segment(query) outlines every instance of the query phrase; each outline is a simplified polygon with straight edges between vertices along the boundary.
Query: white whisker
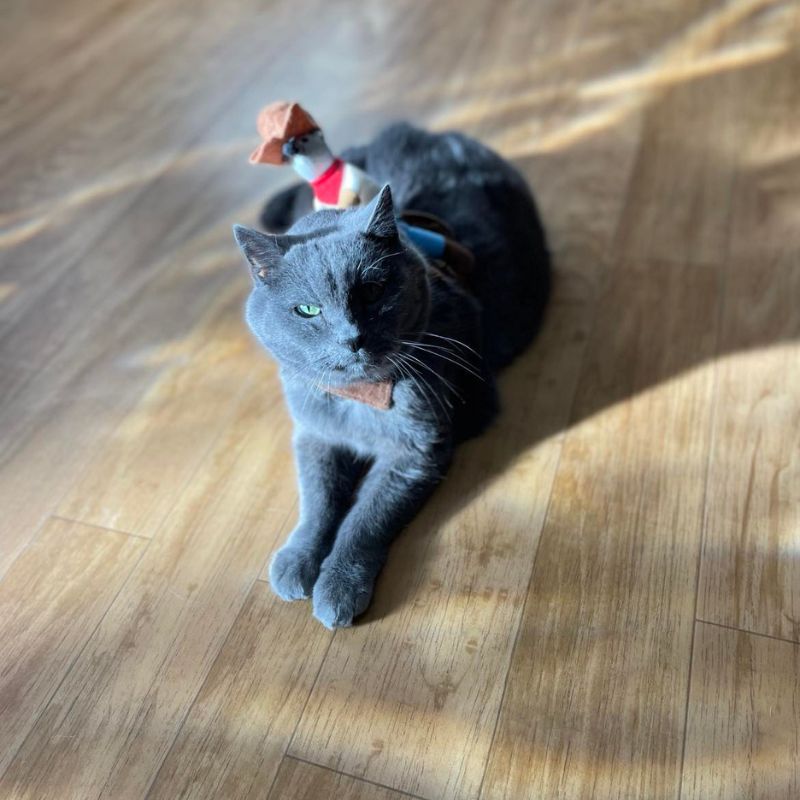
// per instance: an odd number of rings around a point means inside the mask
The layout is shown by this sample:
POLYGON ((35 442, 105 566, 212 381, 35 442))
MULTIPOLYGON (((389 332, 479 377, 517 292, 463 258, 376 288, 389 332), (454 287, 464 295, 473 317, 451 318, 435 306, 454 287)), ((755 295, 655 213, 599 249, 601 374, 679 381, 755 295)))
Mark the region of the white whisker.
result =
POLYGON ((483 358, 481 354, 473 348, 463 342, 454 338, 440 335, 427 331, 423 331, 420 335, 430 336, 439 339, 458 345, 470 351, 479 358, 483 358))
POLYGON ((386 259, 395 256, 400 255, 404 252, 402 250, 396 252, 385 254, 379 258, 374 261, 366 267, 360 270, 364 274, 368 273, 371 270, 377 268, 377 265, 386 259))
MULTIPOLYGON (((407 365, 405 367, 401 362, 397 362, 390 356, 386 356, 389 360, 398 370, 401 374, 401 376, 408 378, 414 385, 427 404, 432 414, 436 417, 436 413, 431 403, 430 397, 428 395, 420 385, 407 365)), ((399 356, 402 354, 396 354, 399 356)))
MULTIPOLYGON (((416 379, 422 382, 442 409, 445 417, 449 419, 449 414, 447 408, 452 409, 452 405, 447 398, 442 398, 434 389, 429 382, 408 360, 409 354, 400 352, 396 354, 405 365, 406 367, 415 377, 414 381, 420 391, 427 395, 419 384, 416 379)), ((431 409, 434 414, 436 413, 431 409)))
POLYGON ((480 380, 485 380, 484 376, 480 374, 474 366, 461 355, 447 348, 435 345, 428 345, 400 340, 405 345, 450 362, 472 375, 480 380), (443 351, 449 355, 446 355, 439 351, 443 351))
MULTIPOLYGON (((417 357, 409 353, 400 353, 406 359, 411 359, 411 360, 427 370, 437 379, 443 383, 454 395, 463 401, 463 398, 454 385, 435 370, 429 365, 417 357)), ((421 373, 419 378, 422 378, 421 373)))

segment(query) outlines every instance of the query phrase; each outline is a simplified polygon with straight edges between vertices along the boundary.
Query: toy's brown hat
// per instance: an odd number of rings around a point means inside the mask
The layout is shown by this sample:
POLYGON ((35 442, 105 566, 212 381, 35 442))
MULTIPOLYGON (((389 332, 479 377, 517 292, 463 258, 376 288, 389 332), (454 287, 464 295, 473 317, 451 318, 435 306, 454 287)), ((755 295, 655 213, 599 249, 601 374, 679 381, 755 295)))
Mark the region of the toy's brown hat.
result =
POLYGON ((260 145, 250 156, 250 163, 256 164, 261 163, 279 165, 283 163, 282 145, 291 138, 306 134, 319 128, 314 119, 296 102, 277 101, 263 108, 259 114, 257 124, 258 131, 264 140, 260 145))

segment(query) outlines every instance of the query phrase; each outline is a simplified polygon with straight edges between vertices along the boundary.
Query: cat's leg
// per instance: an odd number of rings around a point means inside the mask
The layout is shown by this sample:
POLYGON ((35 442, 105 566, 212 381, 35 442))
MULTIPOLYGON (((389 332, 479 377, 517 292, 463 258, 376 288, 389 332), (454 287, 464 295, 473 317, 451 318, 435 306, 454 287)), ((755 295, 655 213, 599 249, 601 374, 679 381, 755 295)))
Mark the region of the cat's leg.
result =
POLYGON ((271 561, 269 575, 273 591, 284 600, 295 600, 309 597, 318 575, 321 563, 330 550, 338 527, 352 502, 354 490, 364 467, 349 451, 331 445, 306 432, 300 432, 295 436, 294 445, 299 481, 300 511, 298 524, 271 561))
POLYGON ((313 591, 314 615, 329 628, 351 625, 354 618, 366 610, 372 595, 374 583, 387 557, 389 546, 399 532, 415 515, 443 475, 450 458, 449 452, 429 456, 405 454, 377 460, 371 467, 359 489, 354 503, 339 527, 333 547, 323 564, 313 591))

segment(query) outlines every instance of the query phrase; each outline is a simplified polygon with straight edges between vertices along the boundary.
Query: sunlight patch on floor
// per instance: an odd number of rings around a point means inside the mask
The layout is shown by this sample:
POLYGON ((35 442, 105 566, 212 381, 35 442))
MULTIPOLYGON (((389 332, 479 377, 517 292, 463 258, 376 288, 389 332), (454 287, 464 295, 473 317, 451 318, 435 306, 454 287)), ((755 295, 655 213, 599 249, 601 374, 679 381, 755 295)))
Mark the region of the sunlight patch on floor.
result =
MULTIPOLYGON (((504 97, 467 97, 460 106, 437 118, 436 125, 444 128, 478 123, 495 115, 521 113, 553 101, 563 102, 565 106, 561 123, 546 126, 535 116, 526 122, 508 126, 498 135, 490 138, 491 143, 506 155, 515 158, 565 149, 586 138, 618 125, 625 119, 655 101, 670 87, 718 73, 751 67, 785 55, 792 45, 791 15, 797 11, 792 4, 781 0, 741 0, 715 9, 665 43, 647 60, 612 74, 588 80, 581 85, 563 85, 554 76, 550 83, 504 97), (771 12, 759 20, 758 38, 719 44, 727 37, 735 35, 737 25, 764 11, 771 12), (591 107, 598 100, 603 105, 591 107)), ((487 78, 484 83, 491 86, 493 82, 487 78)))
POLYGON ((17 284, 11 283, 0 283, 0 302, 2 302, 10 297, 14 293, 17 291, 17 284))
POLYGON ((181 153, 166 154, 144 163, 123 164, 120 170, 102 180, 76 189, 66 195, 15 211, 0 215, 0 238, 0 248, 10 248, 32 238, 51 225, 61 222, 69 215, 79 211, 85 206, 105 198, 120 194, 129 189, 149 183, 165 174, 188 169, 202 161, 228 158, 233 155, 248 153, 252 147, 252 138, 243 138, 217 144, 198 146, 181 153))

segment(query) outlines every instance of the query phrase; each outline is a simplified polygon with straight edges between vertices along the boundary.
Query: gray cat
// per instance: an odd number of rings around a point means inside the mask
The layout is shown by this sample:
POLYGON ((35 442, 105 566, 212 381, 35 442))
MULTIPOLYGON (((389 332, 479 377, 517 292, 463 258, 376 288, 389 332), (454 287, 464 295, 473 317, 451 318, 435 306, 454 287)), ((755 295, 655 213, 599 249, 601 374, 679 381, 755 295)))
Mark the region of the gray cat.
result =
POLYGON ((550 287, 549 257, 534 201, 520 173, 492 151, 460 133, 430 134, 403 124, 389 127, 369 145, 343 154, 385 187, 367 207, 309 212, 311 196, 306 186, 294 187, 267 204, 264 220, 271 229, 291 224, 286 234, 266 234, 240 226, 234 228, 236 240, 251 267, 254 286, 246 305, 246 320, 255 337, 277 360, 294 424, 294 444, 299 480, 300 508, 298 525, 271 561, 270 580, 275 593, 287 601, 313 596, 313 614, 327 627, 349 626, 367 607, 391 542, 416 513, 446 471, 457 443, 482 431, 497 412, 494 374, 528 344, 538 328, 550 287), (477 259, 470 289, 428 265, 395 222, 404 208, 427 212, 444 219, 477 259), (346 396, 355 387, 367 388, 361 400, 346 396))

